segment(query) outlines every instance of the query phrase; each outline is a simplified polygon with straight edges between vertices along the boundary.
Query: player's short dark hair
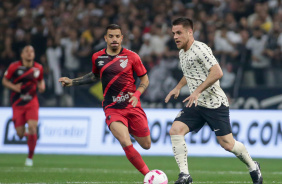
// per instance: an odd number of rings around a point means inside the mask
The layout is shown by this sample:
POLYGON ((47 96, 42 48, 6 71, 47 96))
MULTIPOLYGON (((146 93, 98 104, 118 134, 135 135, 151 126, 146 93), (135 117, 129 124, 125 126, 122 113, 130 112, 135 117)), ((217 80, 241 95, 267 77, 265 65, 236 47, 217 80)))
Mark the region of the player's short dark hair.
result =
POLYGON ((180 25, 181 25, 186 28, 191 28, 193 31, 193 21, 191 19, 183 17, 175 19, 172 23, 173 26, 180 25))
POLYGON ((27 45, 26 45, 20 48, 20 53, 22 53, 26 47, 30 46, 33 47, 33 46, 29 44, 27 45))
POLYGON ((110 30, 114 30, 119 29, 121 32, 121 27, 119 25, 115 24, 111 24, 106 27, 106 30, 105 34, 107 34, 107 31, 110 30))

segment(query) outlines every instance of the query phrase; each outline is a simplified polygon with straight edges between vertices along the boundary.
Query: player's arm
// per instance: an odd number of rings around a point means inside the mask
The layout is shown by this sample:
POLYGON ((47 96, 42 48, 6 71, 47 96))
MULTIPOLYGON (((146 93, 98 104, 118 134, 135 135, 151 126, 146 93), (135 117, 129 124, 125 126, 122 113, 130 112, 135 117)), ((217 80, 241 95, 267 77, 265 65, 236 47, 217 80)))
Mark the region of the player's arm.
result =
POLYGON ((180 93, 181 88, 187 84, 187 81, 185 77, 183 76, 182 78, 174 89, 171 91, 170 92, 165 99, 166 104, 170 99, 172 95, 174 95, 174 99, 177 99, 180 93))
POLYGON ((141 82, 140 83, 140 84, 137 89, 135 93, 128 93, 131 95, 131 99, 130 97, 129 102, 131 102, 132 106, 135 107, 137 105, 138 101, 139 100, 142 93, 144 93, 144 92, 147 88, 149 84, 149 79, 147 74, 144 75, 140 77, 139 78, 141 82))
POLYGON ((19 93, 21 92, 21 87, 22 83, 14 84, 11 82, 5 77, 3 77, 2 82, 3 86, 7 87, 7 88, 16 92, 19 93))
POLYGON ((147 74, 141 77, 139 77, 140 81, 141 81, 139 86, 138 86, 137 90, 140 91, 141 94, 143 94, 145 90, 146 90, 149 85, 149 79, 147 74))
POLYGON ((59 82, 63 83, 62 84, 62 86, 68 86, 66 87, 72 86, 76 86, 81 85, 90 84, 94 82, 98 79, 98 76, 97 76, 91 72, 81 77, 73 79, 69 79, 68 77, 63 77, 59 79, 59 82))
POLYGON ((210 69, 210 70, 209 74, 204 82, 196 88, 194 92, 187 98, 182 102, 184 102, 188 101, 186 107, 191 107, 194 102, 195 102, 195 106, 197 106, 197 102, 198 98, 202 92, 206 89, 211 86, 218 80, 223 76, 223 73, 219 64, 214 64, 210 69))
POLYGON ((46 88, 44 79, 42 80, 40 80, 37 85, 38 89, 39 92, 42 93, 44 92, 46 88))

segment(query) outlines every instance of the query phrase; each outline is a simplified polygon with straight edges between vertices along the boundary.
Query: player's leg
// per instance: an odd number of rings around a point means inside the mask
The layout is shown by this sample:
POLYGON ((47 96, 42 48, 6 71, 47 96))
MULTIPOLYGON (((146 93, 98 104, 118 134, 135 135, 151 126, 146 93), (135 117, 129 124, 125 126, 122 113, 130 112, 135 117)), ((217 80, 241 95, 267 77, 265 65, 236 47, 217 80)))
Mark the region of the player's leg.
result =
POLYGON ((147 150, 150 149, 151 145, 151 137, 150 135, 143 137, 138 137, 134 135, 133 136, 134 138, 139 144, 142 148, 147 150))
POLYGON ((149 171, 149 170, 138 151, 134 148, 130 138, 129 132, 127 126, 125 126, 125 124, 120 121, 115 121, 111 123, 110 124, 110 129, 112 133, 117 139, 119 141, 125 152, 126 156, 128 159, 135 167, 137 169, 144 175, 146 175, 149 171))
POLYGON ((36 104, 31 104, 28 108, 27 106, 25 117, 27 120, 28 126, 28 130, 27 141, 29 152, 28 151, 28 156, 26 160, 26 166, 33 166, 33 158, 36 145, 37 141, 37 135, 38 117, 39 108, 38 104, 34 103, 36 104))
POLYGON ((21 140, 24 136, 25 132, 25 126, 19 126, 15 127, 17 134, 21 140))
POLYGON ((13 120, 14 124, 17 134, 21 140, 24 136, 25 130, 25 126, 26 120, 24 114, 25 116, 25 111, 23 109, 17 108, 13 108, 13 120))
POLYGON ((256 169, 256 165, 255 163, 249 155, 244 145, 240 142, 236 141, 233 137, 232 133, 229 133, 229 134, 222 136, 217 136, 217 139, 220 145, 227 151, 234 153, 242 162, 246 164, 250 171, 254 170, 256 169))
POLYGON ((180 173, 177 180, 176 179, 175 184, 187 184, 192 183, 192 178, 189 173, 187 158, 188 151, 186 143, 184 137, 189 131, 190 130, 188 126, 184 123, 180 121, 174 121, 171 128, 169 132, 170 134, 172 146, 173 151, 175 159, 178 165, 180 172, 180 173))
POLYGON ((33 161, 32 161, 34 154, 35 149, 37 141, 37 129, 38 121, 36 120, 28 120, 28 133, 29 131, 27 138, 27 142, 29 151, 28 154, 28 158, 26 160, 26 166, 31 166, 33 165, 33 161))
POLYGON ((199 115, 197 111, 197 107, 193 106, 189 108, 185 107, 177 116, 174 121, 170 130, 170 134, 174 156, 179 168, 180 172, 178 179, 175 183, 176 184, 187 184, 192 183, 192 179, 189 173, 187 158, 188 152, 187 146, 185 141, 184 136, 191 131, 197 130, 201 128, 204 124, 203 118, 199 115))
POLYGON ((144 111, 141 107, 136 107, 127 112, 126 116, 128 120, 128 125, 129 133, 132 135, 142 148, 147 150, 150 149, 151 145, 151 141, 150 132, 148 125, 148 121, 146 115, 144 111))
POLYGON ((260 169, 259 163, 252 160, 245 146, 240 142, 235 140, 233 137, 232 133, 229 133, 229 134, 222 136, 217 136, 217 139, 220 145, 227 151, 231 152, 245 164, 248 168, 252 179, 254 184, 262 184, 263 180, 260 169))
POLYGON ((255 184, 260 184, 260 182, 256 182, 260 177, 262 181, 262 179, 260 171, 257 163, 253 161, 245 147, 242 143, 235 140, 232 133, 231 128, 229 116, 229 108, 222 105, 222 106, 216 109, 209 109, 202 107, 200 107, 200 109, 201 113, 211 128, 215 133, 217 137, 217 139, 220 145, 227 151, 231 152, 237 156, 242 162, 246 164, 249 169, 250 173, 255 184), (257 172, 258 169, 259 173, 258 172, 255 179, 252 175, 252 171, 257 172))

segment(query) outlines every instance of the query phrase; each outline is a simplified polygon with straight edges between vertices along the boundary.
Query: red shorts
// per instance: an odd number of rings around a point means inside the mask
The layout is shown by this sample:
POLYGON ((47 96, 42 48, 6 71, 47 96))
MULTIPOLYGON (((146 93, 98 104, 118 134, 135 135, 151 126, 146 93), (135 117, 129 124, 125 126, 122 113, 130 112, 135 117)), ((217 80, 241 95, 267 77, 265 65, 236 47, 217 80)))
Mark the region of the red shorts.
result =
POLYGON ((117 109, 113 109, 109 108, 104 111, 106 116, 106 122, 109 128, 111 123, 117 121, 121 121, 124 125, 128 127, 129 133, 134 135, 138 137, 145 137, 149 135, 150 135, 150 130, 149 130, 147 118, 145 113, 141 107, 131 107, 133 108, 117 109))
POLYGON ((38 121, 38 117, 39 107, 38 105, 34 105, 32 106, 14 106, 13 109, 13 119, 15 127, 24 126, 27 121, 30 120, 34 120, 38 121))

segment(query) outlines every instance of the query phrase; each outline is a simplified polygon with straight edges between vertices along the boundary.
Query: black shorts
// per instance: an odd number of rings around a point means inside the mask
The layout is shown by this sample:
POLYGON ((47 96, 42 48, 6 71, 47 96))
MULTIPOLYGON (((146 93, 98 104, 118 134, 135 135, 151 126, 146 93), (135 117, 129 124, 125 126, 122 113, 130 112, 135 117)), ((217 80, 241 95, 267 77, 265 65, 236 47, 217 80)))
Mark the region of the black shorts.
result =
POLYGON ((229 107, 222 105, 218 108, 214 109, 207 108, 199 106, 195 107, 194 103, 191 108, 185 107, 181 110, 177 116, 174 121, 179 121, 185 123, 189 128, 191 133, 193 131, 197 132, 203 127, 205 123, 207 123, 211 129, 211 130, 215 132, 216 136, 223 136, 232 133, 231 128, 229 114, 229 107))

